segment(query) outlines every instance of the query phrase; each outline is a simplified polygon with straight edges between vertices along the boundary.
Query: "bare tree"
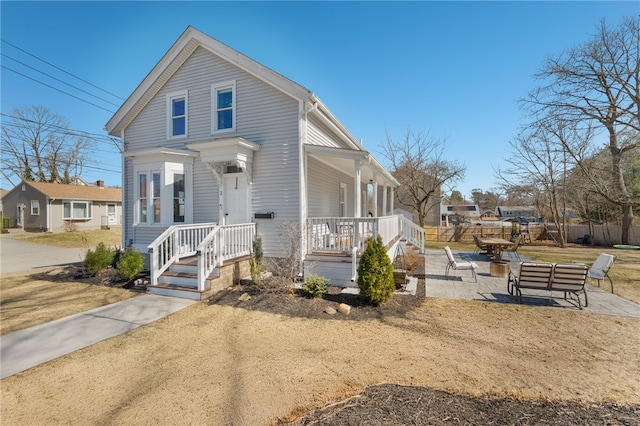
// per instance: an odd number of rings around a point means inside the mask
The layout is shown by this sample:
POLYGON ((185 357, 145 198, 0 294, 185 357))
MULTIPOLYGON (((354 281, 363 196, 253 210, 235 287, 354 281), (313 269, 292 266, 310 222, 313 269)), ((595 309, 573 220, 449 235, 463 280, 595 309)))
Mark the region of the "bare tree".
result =
POLYGON ((6 122, 2 125, 2 174, 12 185, 16 185, 19 180, 32 180, 46 182, 71 183, 73 177, 81 174, 83 165, 90 148, 90 141, 86 138, 74 136, 70 134, 66 120, 62 117, 51 112, 47 108, 40 106, 34 106, 24 109, 14 109, 6 122))
MULTIPOLYGON (((630 228, 633 222, 633 208, 640 204, 633 200, 627 185, 623 168, 624 156, 638 149, 638 137, 620 138, 623 132, 640 132, 640 56, 640 17, 626 18, 619 27, 614 29, 608 28, 603 19, 592 40, 569 50, 556 58, 549 58, 536 77, 542 84, 523 101, 529 108, 534 117, 541 117, 545 120, 552 116, 584 125, 598 124, 607 134, 612 187, 605 191, 599 191, 599 195, 620 206, 622 214, 622 243, 628 243, 630 228)), ((586 168, 583 158, 574 151, 574 147, 566 146, 567 151, 593 184, 600 182, 601 177, 586 168)))
POLYGON ((415 212, 420 226, 424 226, 428 211, 439 201, 444 185, 452 186, 456 182, 464 178, 465 167, 457 162, 444 159, 445 141, 420 132, 408 130, 401 141, 394 141, 390 135, 386 134, 387 141, 383 149, 383 155, 388 161, 392 172, 401 185, 396 192, 396 202, 400 205, 404 206, 415 212))

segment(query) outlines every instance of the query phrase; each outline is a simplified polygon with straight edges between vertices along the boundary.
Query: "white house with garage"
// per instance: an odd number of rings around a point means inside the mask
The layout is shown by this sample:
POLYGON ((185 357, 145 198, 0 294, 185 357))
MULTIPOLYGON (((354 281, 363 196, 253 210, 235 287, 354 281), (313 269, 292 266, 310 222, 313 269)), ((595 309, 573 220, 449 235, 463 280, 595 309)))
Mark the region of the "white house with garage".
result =
POLYGON ((152 292, 199 298, 209 290, 219 268, 250 255, 254 235, 261 235, 265 257, 283 257, 283 224, 294 224, 301 232, 301 271, 323 275, 330 278, 332 285, 355 286, 355 267, 369 237, 380 234, 391 254, 403 236, 423 248, 423 231, 401 215, 393 215, 393 198, 398 182, 339 121, 314 93, 192 27, 188 27, 105 126, 109 134, 120 138, 123 149, 123 243, 149 254, 152 292), (189 262, 194 266, 190 274, 178 266, 189 262))

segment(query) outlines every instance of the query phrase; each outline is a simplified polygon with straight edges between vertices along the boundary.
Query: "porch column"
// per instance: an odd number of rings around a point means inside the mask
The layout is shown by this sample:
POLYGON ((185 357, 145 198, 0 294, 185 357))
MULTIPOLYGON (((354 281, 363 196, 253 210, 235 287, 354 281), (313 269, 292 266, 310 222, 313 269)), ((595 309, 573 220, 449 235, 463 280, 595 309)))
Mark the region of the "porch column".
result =
POLYGON ((387 205, 387 201, 388 195, 387 191, 388 187, 387 186, 383 186, 383 191, 382 210, 382 216, 386 216, 390 214, 388 214, 387 205))
POLYGON ((377 176, 378 175, 374 174, 373 179, 373 212, 372 210, 373 217, 378 217, 378 183, 377 176))
POLYGON ((393 214, 394 208, 394 187, 391 187, 390 205, 390 214, 393 214))
POLYGON ((360 185, 361 179, 361 166, 362 162, 357 159, 354 163, 354 217, 361 217, 361 206, 362 202, 361 195, 361 189, 360 185))

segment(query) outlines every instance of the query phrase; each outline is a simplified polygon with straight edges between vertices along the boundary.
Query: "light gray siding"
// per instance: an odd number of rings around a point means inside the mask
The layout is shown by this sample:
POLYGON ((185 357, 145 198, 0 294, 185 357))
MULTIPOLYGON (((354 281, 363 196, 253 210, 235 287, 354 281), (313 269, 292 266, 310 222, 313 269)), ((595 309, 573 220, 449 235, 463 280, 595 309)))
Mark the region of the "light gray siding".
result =
POLYGON ((341 146, 333 134, 328 128, 317 121, 314 117, 310 117, 310 118, 307 122, 307 138, 306 143, 312 145, 331 147, 339 148, 341 146))
POLYGON ((308 217, 339 217, 339 191, 340 183, 345 183, 347 186, 346 198, 347 196, 346 212, 347 216, 353 216, 354 181, 353 177, 339 171, 316 159, 309 157, 307 162, 308 170, 308 217))
MULTIPOLYGON (((239 136, 262 145, 261 150, 254 153, 253 171, 252 200, 253 213, 257 211, 275 211, 275 219, 258 219, 258 232, 262 235, 265 256, 278 256, 281 248, 279 223, 299 220, 300 189, 299 180, 300 167, 299 162, 298 101, 202 48, 198 48, 125 130, 128 151, 156 147, 184 148, 187 142, 204 142, 220 138, 239 136), (211 85, 234 80, 236 84, 236 132, 220 134, 211 134, 211 85), (166 97, 170 94, 188 89, 188 137, 179 139, 166 139, 167 125, 166 97)), ((193 179, 194 203, 194 222, 218 222, 219 190, 215 176, 196 158, 194 165, 193 179)), ((131 227, 133 202, 134 177, 132 171, 127 169, 125 196, 128 207, 125 216, 125 236, 133 235, 136 244, 149 243, 163 231, 159 228, 131 227)))

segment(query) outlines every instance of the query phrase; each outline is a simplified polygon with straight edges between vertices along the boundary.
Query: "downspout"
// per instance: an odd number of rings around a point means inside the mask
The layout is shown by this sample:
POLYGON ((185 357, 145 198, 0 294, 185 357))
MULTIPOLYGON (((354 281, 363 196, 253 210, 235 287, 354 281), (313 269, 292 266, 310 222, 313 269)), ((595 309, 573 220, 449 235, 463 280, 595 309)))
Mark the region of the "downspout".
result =
POLYGON ((47 197, 47 212, 46 216, 47 228, 47 232, 53 232, 52 225, 51 213, 52 207, 52 203, 57 199, 47 197))
POLYGON ((300 235, 301 240, 299 250, 300 262, 298 268, 304 274, 304 262, 307 252, 307 231, 306 226, 308 218, 308 176, 307 155, 304 146, 306 141, 307 133, 308 114, 319 106, 317 102, 312 102, 309 108, 307 108, 307 103, 301 100, 300 105, 300 111, 298 124, 299 128, 299 139, 298 143, 299 155, 299 163, 300 167, 299 174, 299 181, 300 185, 299 200, 300 211, 299 213, 300 235))
MULTIPOLYGON (((123 230, 122 234, 121 247, 125 248, 127 247, 126 240, 127 234, 126 219, 126 215, 124 209, 125 204, 124 200, 126 196, 125 193, 126 190, 125 185, 125 165, 124 150, 125 133, 124 128, 121 132, 121 138, 120 136, 121 144, 120 152, 121 158, 121 201, 121 215, 124 216, 124 220, 120 219, 122 230, 123 230)), ((134 175, 132 185, 135 185, 135 181, 136 177, 134 175)), ((133 239, 131 239, 131 245, 133 245, 133 239)), ((133 211, 130 213, 133 214, 133 211)))

